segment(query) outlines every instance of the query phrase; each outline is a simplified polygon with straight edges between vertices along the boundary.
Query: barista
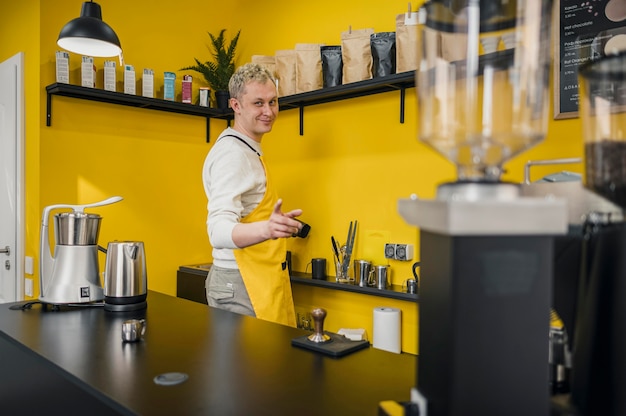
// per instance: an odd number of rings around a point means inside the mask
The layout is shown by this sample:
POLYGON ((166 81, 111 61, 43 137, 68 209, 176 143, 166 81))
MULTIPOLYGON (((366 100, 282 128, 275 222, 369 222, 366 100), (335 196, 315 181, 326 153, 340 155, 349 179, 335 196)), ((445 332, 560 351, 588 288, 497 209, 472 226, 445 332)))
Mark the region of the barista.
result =
POLYGON ((278 113, 278 99, 275 81, 267 70, 256 64, 246 64, 238 69, 229 81, 230 105, 234 113, 234 126, 223 131, 207 156, 203 168, 203 182, 208 201, 208 235, 213 248, 213 263, 206 280, 206 292, 208 305, 295 327, 296 321, 289 275, 286 266, 286 239, 298 233, 302 226, 295 218, 303 213, 300 209, 282 213, 282 200, 277 198, 262 156, 261 141, 265 133, 270 132, 278 113))

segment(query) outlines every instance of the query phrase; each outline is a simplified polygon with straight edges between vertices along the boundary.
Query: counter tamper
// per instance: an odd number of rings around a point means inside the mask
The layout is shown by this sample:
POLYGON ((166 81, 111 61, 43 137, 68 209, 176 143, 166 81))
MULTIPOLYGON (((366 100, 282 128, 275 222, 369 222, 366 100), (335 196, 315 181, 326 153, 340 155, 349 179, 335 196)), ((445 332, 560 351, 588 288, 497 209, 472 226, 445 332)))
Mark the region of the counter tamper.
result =
POLYGON ((327 313, 325 309, 319 308, 314 308, 311 312, 314 322, 314 334, 308 336, 308 340, 317 343, 322 343, 330 341, 330 337, 324 334, 323 329, 323 323, 327 313))

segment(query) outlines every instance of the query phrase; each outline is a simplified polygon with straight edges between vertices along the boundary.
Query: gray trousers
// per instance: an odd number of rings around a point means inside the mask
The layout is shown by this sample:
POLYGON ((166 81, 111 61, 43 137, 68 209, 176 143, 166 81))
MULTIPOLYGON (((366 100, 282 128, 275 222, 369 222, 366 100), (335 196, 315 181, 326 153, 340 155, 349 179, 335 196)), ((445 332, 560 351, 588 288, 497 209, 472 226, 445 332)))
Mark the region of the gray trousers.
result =
POLYGON ((205 284, 206 294, 209 307, 210 306, 249 316, 256 317, 254 310, 240 272, 238 269, 229 269, 218 267, 213 265, 210 269, 205 284))

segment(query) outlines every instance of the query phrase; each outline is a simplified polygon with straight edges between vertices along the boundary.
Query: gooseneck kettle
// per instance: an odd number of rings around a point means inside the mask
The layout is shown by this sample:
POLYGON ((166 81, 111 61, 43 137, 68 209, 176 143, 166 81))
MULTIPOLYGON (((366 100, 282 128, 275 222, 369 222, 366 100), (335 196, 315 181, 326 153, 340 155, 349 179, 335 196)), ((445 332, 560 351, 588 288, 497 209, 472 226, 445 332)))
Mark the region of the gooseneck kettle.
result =
POLYGON ((62 304, 85 303, 104 300, 104 291, 100 281, 98 261, 98 247, 97 243, 101 218, 98 214, 84 213, 85 208, 97 207, 111 204, 120 201, 123 197, 115 196, 99 202, 83 205, 53 205, 45 207, 43 213, 40 240, 40 292, 39 301, 51 304, 62 304), (73 211, 56 214, 54 218, 55 240, 54 256, 49 245, 49 220, 50 212, 55 209, 69 209, 73 211))

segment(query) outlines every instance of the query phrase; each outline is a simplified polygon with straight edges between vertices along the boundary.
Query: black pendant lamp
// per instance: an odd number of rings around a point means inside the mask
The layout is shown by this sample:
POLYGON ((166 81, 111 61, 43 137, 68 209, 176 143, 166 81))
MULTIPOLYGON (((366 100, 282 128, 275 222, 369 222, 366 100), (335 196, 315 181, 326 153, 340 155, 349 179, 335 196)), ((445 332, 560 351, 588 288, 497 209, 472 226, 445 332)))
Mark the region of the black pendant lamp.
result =
POLYGON ((121 55, 122 48, 118 37, 111 27, 102 20, 102 14, 100 5, 92 1, 83 3, 80 17, 72 20, 63 27, 58 37, 57 44, 62 48, 78 54, 97 57, 109 57, 121 55))

